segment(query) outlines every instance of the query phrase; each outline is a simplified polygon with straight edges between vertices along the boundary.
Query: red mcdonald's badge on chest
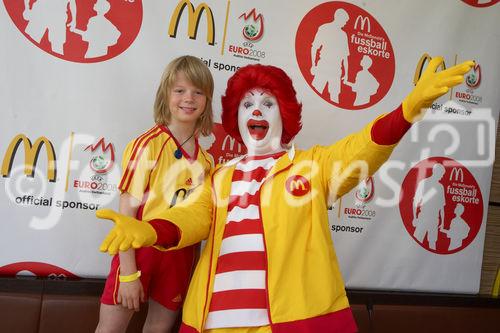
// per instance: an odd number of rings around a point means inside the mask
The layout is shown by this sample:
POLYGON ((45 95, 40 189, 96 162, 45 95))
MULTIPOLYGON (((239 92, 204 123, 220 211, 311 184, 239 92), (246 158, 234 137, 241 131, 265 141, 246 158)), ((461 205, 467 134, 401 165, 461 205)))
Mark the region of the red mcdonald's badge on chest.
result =
POLYGON ((299 175, 294 175, 289 177, 286 181, 285 186, 287 192, 295 196, 303 196, 309 192, 310 192, 311 188, 310 182, 304 177, 299 175))

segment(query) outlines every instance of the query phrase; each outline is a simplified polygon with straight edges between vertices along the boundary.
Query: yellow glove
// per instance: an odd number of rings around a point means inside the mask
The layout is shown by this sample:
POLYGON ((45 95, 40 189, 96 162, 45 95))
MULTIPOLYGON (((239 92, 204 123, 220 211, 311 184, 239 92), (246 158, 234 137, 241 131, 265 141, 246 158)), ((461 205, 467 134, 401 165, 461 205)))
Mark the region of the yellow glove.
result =
POLYGON ((116 224, 108 234, 100 246, 100 251, 107 252, 112 255, 116 254, 118 251, 126 251, 132 247, 135 248, 146 247, 155 244, 157 237, 155 229, 148 223, 144 221, 140 221, 132 217, 118 213, 109 209, 101 209, 96 211, 96 215, 98 218, 111 220, 116 224))
POLYGON ((421 76, 412 92, 405 98, 402 105, 404 118, 411 123, 417 121, 423 117, 425 109, 431 106, 434 100, 448 92, 450 88, 463 82, 464 76, 474 65, 474 61, 467 61, 442 71, 436 71, 440 66, 444 65, 444 61, 442 57, 433 57, 430 61, 426 69, 421 76))

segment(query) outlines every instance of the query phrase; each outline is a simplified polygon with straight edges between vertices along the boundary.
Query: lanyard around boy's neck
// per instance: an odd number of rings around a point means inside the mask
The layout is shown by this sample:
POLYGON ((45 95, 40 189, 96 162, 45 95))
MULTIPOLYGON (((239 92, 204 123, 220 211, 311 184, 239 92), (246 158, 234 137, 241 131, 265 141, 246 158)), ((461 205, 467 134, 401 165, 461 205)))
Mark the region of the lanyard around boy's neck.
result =
MULTIPOLYGON (((174 157, 177 159, 181 159, 183 154, 182 153, 182 149, 181 151, 182 146, 186 143, 194 136, 195 132, 194 130, 193 132, 185 141, 180 144, 174 152, 174 157)), ((172 131, 167 127, 169 130, 171 134, 172 132, 172 131)))

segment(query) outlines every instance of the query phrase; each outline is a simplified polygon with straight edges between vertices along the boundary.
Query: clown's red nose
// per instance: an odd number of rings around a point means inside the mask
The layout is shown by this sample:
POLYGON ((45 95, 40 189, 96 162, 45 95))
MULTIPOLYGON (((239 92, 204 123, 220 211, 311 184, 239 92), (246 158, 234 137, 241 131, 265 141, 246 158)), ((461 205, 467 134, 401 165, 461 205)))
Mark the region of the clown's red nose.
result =
POLYGON ((254 110, 252 113, 252 115, 257 116, 262 116, 262 114, 260 110, 254 110))

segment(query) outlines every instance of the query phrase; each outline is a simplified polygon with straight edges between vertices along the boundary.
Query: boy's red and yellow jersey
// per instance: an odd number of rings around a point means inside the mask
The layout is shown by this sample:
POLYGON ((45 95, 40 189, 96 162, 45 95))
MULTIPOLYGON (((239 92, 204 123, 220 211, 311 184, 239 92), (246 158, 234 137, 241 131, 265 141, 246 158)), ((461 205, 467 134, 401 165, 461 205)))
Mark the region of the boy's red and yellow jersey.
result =
POLYGON ((123 173, 119 188, 122 192, 126 192, 141 202, 137 215, 138 219, 149 219, 172 207, 184 199, 198 186, 202 183, 205 175, 209 175, 213 164, 212 157, 199 146, 196 139, 195 144, 195 152, 193 156, 189 156, 181 147, 182 156, 179 160, 175 156, 175 152, 180 145, 166 126, 156 125, 128 144, 123 155, 122 165, 123 173))

